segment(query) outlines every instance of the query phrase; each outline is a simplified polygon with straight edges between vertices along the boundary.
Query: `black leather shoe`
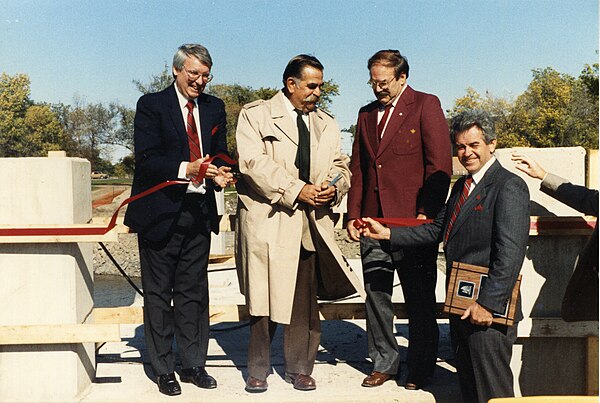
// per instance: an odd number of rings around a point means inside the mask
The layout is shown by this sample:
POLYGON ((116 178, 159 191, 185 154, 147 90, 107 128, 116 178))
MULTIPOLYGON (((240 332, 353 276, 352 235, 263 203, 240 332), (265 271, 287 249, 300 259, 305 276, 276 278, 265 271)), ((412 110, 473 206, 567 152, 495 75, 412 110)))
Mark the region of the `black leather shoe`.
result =
POLYGON ((409 377, 408 375, 404 388, 408 390, 418 390, 428 385, 429 381, 429 377, 417 377, 411 376, 409 373, 409 377))
POLYGON ((191 383, 195 384, 198 387, 206 389, 212 389, 217 387, 217 382, 212 376, 208 375, 204 367, 194 367, 190 369, 182 369, 180 379, 182 382, 191 383))
POLYGON ((157 377, 157 382, 160 392, 166 395, 171 396, 181 395, 181 390, 179 382, 177 381, 174 373, 167 374, 161 375, 157 377))

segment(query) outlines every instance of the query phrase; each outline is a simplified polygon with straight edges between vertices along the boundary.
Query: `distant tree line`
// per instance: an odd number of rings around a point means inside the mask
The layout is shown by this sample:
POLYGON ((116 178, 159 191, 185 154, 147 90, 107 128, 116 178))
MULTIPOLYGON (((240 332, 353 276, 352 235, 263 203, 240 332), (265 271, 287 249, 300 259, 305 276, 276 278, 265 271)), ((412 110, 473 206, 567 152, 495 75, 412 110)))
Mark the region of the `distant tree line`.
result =
POLYGON ((472 88, 467 88, 465 95, 455 100, 454 106, 448 113, 449 118, 466 109, 473 108, 483 109, 491 114, 495 120, 499 146, 504 148, 517 146, 540 147, 556 147, 581 146, 587 149, 598 149, 599 89, 599 64, 585 66, 578 78, 558 72, 550 67, 532 70, 533 78, 525 92, 513 100, 496 97, 487 92, 483 96, 472 88))
MULTIPOLYGON (((115 102, 107 103, 88 103, 82 98, 76 98, 71 105, 61 103, 53 104, 34 102, 30 96, 30 78, 24 74, 9 75, 3 72, 0 76, 0 157, 26 157, 45 156, 49 150, 65 150, 69 156, 81 157, 90 160, 93 170, 103 171, 116 176, 130 176, 133 171, 133 123, 135 112, 133 108, 115 102), (106 158, 108 146, 123 146, 132 153, 114 165, 106 158)), ((465 95, 455 100, 453 108, 448 111, 448 119, 466 108, 479 108, 490 112, 496 121, 500 147, 524 146, 541 147, 570 146, 598 148, 598 64, 586 66, 577 78, 556 71, 550 67, 533 70, 533 78, 526 91, 513 100, 496 97, 487 92, 483 95, 468 87, 465 95)), ((269 99, 280 89, 268 87, 254 88, 238 84, 217 84, 207 86, 207 92, 224 100, 226 107, 229 150, 235 155, 235 131, 239 113, 243 105, 258 99, 269 99)), ((133 83, 142 94, 163 90, 173 82, 170 67, 165 64, 163 71, 150 77, 148 83, 134 79, 133 83)), ((339 94, 338 84, 329 79, 324 85, 320 105, 324 110, 330 110, 333 98, 339 94)), ((346 131, 354 134, 355 128, 353 124, 346 131)))

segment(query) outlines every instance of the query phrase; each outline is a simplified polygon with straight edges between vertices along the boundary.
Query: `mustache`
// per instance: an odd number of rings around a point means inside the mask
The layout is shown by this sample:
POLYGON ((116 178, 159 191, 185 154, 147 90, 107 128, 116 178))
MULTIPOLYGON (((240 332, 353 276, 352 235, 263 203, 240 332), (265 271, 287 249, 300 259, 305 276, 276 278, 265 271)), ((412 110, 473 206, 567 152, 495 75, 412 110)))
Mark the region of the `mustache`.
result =
POLYGON ((315 103, 319 101, 320 97, 313 94, 303 100, 305 102, 313 102, 315 103))

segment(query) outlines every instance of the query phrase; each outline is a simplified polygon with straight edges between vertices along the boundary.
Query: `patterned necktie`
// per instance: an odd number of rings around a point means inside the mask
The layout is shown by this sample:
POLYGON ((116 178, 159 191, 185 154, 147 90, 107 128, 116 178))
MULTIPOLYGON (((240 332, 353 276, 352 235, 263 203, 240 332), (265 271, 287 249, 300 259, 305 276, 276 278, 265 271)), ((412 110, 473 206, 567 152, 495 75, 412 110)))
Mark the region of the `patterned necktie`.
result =
POLYGON ((299 139, 298 142, 298 148, 295 162, 295 166, 299 169, 299 178, 305 182, 310 184, 310 133, 303 119, 303 113, 301 110, 295 109, 297 115, 297 123, 299 139))
MULTIPOLYGON (((188 142, 190 151, 190 163, 202 157, 202 153, 201 144, 200 144, 196 125, 195 120, 193 115, 193 111, 195 104, 193 101, 190 101, 185 105, 188 110, 186 129, 187 134, 188 138, 188 142)), ((201 181, 196 177, 194 177, 190 180, 195 184, 199 184, 201 181)))
POLYGON ((472 175, 468 175, 464 183, 462 191, 451 215, 448 224, 444 239, 444 244, 446 244, 448 240, 449 235, 463 204, 469 196, 469 190, 473 181, 472 175))
POLYGON ((384 128, 389 114, 392 106, 391 102, 389 105, 385 106, 384 114, 378 124, 377 128, 378 138, 382 138, 384 128))

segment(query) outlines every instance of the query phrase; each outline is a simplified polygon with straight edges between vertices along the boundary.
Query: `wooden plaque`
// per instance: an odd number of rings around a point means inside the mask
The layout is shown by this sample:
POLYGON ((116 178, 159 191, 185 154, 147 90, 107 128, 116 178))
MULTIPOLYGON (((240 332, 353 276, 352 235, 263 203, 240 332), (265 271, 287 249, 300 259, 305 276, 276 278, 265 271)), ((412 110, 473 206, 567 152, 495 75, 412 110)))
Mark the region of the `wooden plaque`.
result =
MULTIPOLYGON (((488 269, 487 267, 472 265, 453 261, 449 277, 446 299, 444 304, 443 311, 449 314, 462 315, 468 306, 477 300, 481 286, 487 277, 488 269)), ((519 274, 518 278, 506 305, 506 311, 502 315, 494 313, 493 323, 510 326, 514 324, 518 296, 522 276, 519 274)))

